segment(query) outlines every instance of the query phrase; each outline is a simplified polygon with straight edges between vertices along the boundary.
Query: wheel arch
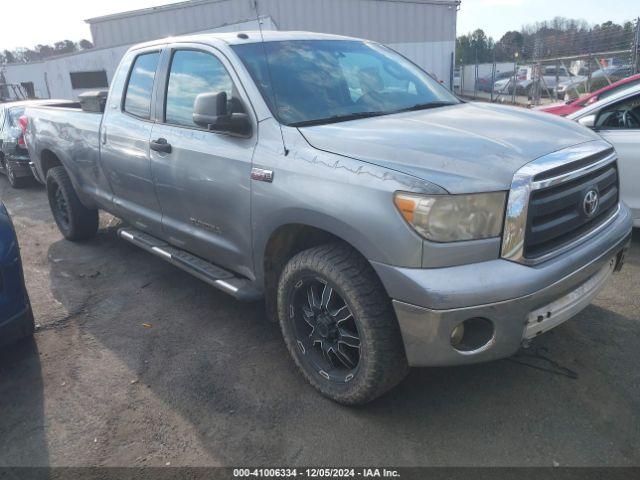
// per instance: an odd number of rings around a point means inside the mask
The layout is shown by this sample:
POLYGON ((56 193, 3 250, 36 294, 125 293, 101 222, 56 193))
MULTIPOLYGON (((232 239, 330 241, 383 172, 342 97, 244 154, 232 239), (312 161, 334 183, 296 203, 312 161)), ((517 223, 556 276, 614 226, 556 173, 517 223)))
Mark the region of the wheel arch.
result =
POLYGON ((360 242, 351 235, 343 235, 347 230, 343 229, 339 232, 335 230, 305 222, 293 222, 283 223, 274 228, 270 232, 255 250, 260 257, 255 259, 257 278, 262 279, 268 315, 272 319, 277 318, 275 300, 278 281, 281 273, 289 259, 302 251, 325 244, 335 242, 344 243, 354 250, 368 262, 369 260, 360 242))
POLYGON ((46 177, 48 171, 52 168, 58 166, 64 166, 58 155, 48 148, 44 148, 40 153, 40 162, 41 172, 45 181, 46 177))
POLYGON ((88 208, 98 208, 98 205, 79 188, 79 183, 73 170, 66 165, 64 159, 64 155, 61 155, 49 147, 46 147, 41 150, 39 154, 39 171, 38 173, 42 175, 42 179, 46 186, 47 172, 52 168, 59 166, 64 167, 69 177, 78 197, 83 205, 88 208))

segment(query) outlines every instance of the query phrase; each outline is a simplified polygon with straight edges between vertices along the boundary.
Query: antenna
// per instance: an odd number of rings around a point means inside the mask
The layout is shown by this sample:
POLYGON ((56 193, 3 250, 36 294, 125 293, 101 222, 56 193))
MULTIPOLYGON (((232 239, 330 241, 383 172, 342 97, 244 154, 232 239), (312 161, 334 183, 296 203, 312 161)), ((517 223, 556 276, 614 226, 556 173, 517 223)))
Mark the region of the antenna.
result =
MULTIPOLYGON (((266 62, 269 79, 271 86, 271 91, 275 105, 275 109, 279 110, 277 95, 276 93, 270 66, 269 57, 265 44, 262 23, 259 13, 258 0, 253 0, 253 4, 256 12, 256 17, 260 34, 261 39, 261 43, 266 62)), ((280 130, 284 151, 285 156, 288 156, 289 150, 286 145, 283 132, 281 123, 278 120, 278 125, 280 130)))

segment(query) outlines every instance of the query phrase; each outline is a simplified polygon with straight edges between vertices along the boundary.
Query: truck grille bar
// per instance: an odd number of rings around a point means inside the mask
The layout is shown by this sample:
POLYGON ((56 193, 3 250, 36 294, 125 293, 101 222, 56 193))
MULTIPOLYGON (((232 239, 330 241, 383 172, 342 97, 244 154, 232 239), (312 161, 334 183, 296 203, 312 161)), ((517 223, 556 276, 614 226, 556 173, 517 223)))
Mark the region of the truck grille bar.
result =
POLYGON ((615 217, 619 209, 619 183, 616 154, 610 145, 603 141, 594 141, 547 155, 526 165, 515 174, 509 195, 502 246, 502 257, 519 263, 536 264, 563 253, 605 228, 615 217))

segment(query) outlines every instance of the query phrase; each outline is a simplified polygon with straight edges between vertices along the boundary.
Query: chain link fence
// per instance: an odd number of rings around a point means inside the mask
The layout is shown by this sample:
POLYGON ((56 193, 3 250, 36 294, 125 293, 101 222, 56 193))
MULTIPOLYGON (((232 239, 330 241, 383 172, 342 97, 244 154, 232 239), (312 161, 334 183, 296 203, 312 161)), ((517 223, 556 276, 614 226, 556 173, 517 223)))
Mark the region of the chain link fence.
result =
POLYGON ((454 70, 454 90, 461 96, 472 99, 532 106, 571 100, 600 89, 622 79, 639 73, 640 37, 640 19, 620 25, 609 23, 581 31, 571 30, 563 31, 537 26, 534 34, 521 33, 522 42, 505 55, 505 44, 495 44, 491 53, 494 60, 490 62, 459 63, 454 70), (509 61, 496 61, 495 59, 509 57, 509 61))

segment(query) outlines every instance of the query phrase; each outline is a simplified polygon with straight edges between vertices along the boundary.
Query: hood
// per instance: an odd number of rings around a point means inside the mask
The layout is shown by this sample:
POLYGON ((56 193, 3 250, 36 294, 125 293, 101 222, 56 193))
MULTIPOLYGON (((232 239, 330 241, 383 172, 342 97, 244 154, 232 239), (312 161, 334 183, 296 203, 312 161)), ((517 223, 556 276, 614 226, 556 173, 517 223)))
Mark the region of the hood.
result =
POLYGON ((301 133, 314 148, 385 167, 435 183, 451 193, 468 193, 509 189, 515 172, 530 161, 558 150, 600 138, 595 133, 573 122, 544 113, 533 112, 523 109, 490 104, 466 103, 436 109, 390 115, 333 124, 300 128, 301 133))

